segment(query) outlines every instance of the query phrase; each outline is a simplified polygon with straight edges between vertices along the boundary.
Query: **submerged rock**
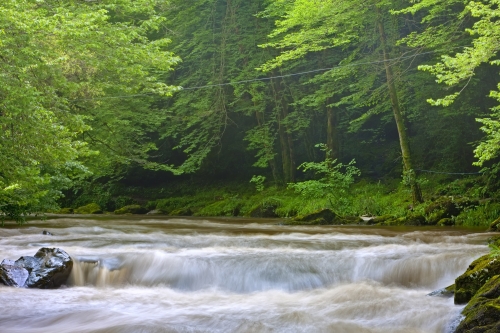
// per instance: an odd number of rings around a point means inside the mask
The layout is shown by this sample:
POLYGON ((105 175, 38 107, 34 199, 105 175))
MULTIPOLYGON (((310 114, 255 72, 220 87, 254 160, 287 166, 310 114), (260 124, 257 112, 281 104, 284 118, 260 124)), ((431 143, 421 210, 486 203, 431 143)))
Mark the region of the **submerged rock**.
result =
POLYGON ((47 235, 52 236, 54 235, 50 232, 45 230, 42 232, 43 235, 47 235))
POLYGON ((428 296, 439 297, 450 298, 454 296, 455 289, 455 285, 454 284, 445 288, 439 289, 428 294, 426 295, 428 296))
POLYGON ((462 313, 465 317, 456 329, 454 333, 461 333, 472 332, 477 333, 496 332, 500 332, 500 275, 496 275, 490 279, 487 283, 482 286, 470 301, 462 313))
POLYGON ((46 289, 51 289, 59 287, 66 282, 71 272, 73 265, 73 261, 69 255, 64 251, 58 248, 42 248, 33 256, 24 256, 15 261, 11 260, 4 260, 0 266, 0 282, 6 285, 11 286, 46 289))

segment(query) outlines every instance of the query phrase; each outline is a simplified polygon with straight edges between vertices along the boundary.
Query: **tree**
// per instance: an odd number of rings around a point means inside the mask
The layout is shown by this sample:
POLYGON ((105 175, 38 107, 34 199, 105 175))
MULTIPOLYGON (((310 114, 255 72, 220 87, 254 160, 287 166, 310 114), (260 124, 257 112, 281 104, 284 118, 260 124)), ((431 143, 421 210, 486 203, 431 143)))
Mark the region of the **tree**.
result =
MULTIPOLYGON (((159 28, 163 19, 155 14, 155 6, 162 2, 117 0, 93 2, 42 0, 5 0, 0 5, 0 67, 1 73, 0 98, 0 126, 2 130, 0 146, 0 215, 22 220, 22 215, 55 207, 55 201, 61 194, 61 189, 69 187, 72 181, 90 173, 88 159, 98 156, 103 144, 111 149, 134 142, 135 153, 127 155, 118 152, 113 160, 121 161, 132 156, 143 157, 144 151, 153 148, 150 144, 141 142, 145 136, 145 123, 155 122, 150 116, 145 122, 134 123, 143 116, 135 114, 133 122, 128 121, 135 104, 127 107, 113 96, 120 95, 131 98, 134 94, 169 95, 174 89, 161 81, 165 73, 179 60, 165 49, 168 39, 149 40, 147 34, 159 28), (132 138, 122 138, 116 145, 106 135, 111 132, 126 131, 137 134, 132 138), (135 149, 137 145, 149 148, 135 149)), ((105 160, 107 156, 101 155, 97 161, 105 160)), ((150 97, 142 103, 153 102, 150 97)))
POLYGON ((311 53, 332 49, 342 55, 341 68, 329 71, 322 76, 331 76, 335 87, 346 85, 349 89, 340 87, 336 90, 331 91, 329 98, 336 98, 342 101, 336 105, 347 102, 353 105, 362 106, 366 109, 360 120, 366 119, 372 114, 387 110, 387 100, 393 112, 398 131, 405 178, 411 187, 414 203, 423 201, 416 177, 409 147, 409 140, 400 100, 398 96, 401 88, 397 86, 401 79, 402 73, 395 74, 394 69, 398 64, 393 58, 404 57, 404 53, 396 45, 399 35, 399 30, 392 28, 391 35, 386 32, 390 22, 389 8, 400 5, 381 1, 371 1, 363 3, 349 0, 337 1, 325 1, 305 0, 287 1, 277 0, 270 6, 275 12, 277 7, 281 7, 285 14, 276 23, 276 28, 270 36, 273 40, 263 46, 281 49, 281 54, 264 65, 261 69, 268 71, 281 66, 288 61, 302 58, 311 53), (383 65, 385 84, 381 80, 381 71, 372 71, 377 63, 383 65), (364 71, 354 67, 356 61, 369 64, 364 71))

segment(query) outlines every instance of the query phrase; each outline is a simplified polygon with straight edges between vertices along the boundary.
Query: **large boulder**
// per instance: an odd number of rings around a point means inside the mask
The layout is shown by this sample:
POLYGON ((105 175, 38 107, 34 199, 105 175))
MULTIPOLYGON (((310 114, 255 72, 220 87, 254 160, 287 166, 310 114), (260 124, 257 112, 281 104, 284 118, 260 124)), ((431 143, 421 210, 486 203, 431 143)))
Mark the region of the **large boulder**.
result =
POLYGON ((465 308, 462 313, 465 317, 456 329, 454 333, 460 333, 473 332, 475 333, 500 332, 500 275, 496 275, 480 288, 465 308))
POLYGON ((73 261, 69 255, 64 251, 58 248, 42 248, 33 256, 24 256, 15 261, 9 260, 4 260, 0 266, 0 282, 6 285, 11 286, 34 288, 47 289, 58 288, 66 282, 71 272, 73 265, 73 261))
POLYGON ((455 304, 464 304, 468 302, 489 279, 496 275, 500 275, 500 258, 493 258, 489 255, 484 255, 471 263, 465 273, 464 273, 455 280, 455 299, 454 297, 455 304))

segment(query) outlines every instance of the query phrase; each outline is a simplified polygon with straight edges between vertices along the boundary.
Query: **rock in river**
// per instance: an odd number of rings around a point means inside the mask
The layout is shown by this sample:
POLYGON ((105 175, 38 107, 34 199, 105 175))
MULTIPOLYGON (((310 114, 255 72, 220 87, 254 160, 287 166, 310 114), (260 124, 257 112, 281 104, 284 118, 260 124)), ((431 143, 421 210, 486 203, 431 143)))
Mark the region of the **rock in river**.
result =
POLYGON ((34 288, 47 289, 57 288, 66 282, 73 267, 73 261, 69 255, 64 251, 58 248, 42 248, 33 256, 24 256, 15 261, 11 260, 4 260, 0 266, 0 282, 6 285, 11 286, 34 288))
POLYGON ((27 270, 21 267, 15 266, 15 262, 12 260, 3 260, 0 266, 0 282, 8 286, 23 287, 29 276, 29 274, 27 270))

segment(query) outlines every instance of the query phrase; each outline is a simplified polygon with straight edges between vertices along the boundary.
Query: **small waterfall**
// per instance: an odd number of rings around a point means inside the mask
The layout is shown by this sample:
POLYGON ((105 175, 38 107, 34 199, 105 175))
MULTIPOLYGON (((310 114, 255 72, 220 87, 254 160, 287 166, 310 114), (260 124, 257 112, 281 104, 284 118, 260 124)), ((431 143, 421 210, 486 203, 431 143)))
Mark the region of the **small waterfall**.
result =
MULTIPOLYGON (((404 287, 435 289, 447 286, 460 274, 473 258, 460 252, 451 251, 449 245, 411 244, 405 245, 382 245, 363 248, 324 251, 283 248, 279 249, 223 248, 192 249, 169 252, 156 251, 141 253, 124 253, 90 259, 75 259, 75 263, 69 284, 76 286, 116 287, 128 285, 133 285, 146 287, 165 286, 178 290, 193 291, 213 288, 239 293, 248 293, 277 289, 291 292, 329 287, 336 284, 370 280, 387 285, 398 285, 404 287)), ((479 246, 467 245, 473 254, 479 246)))

